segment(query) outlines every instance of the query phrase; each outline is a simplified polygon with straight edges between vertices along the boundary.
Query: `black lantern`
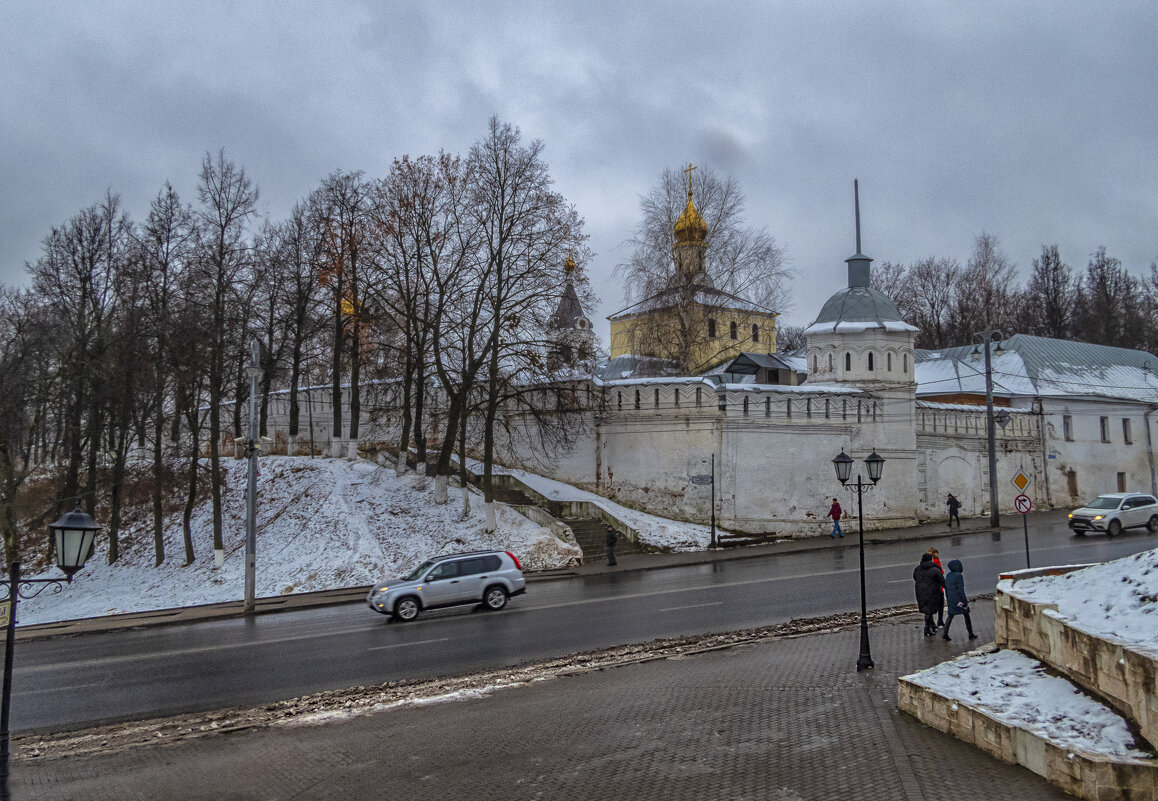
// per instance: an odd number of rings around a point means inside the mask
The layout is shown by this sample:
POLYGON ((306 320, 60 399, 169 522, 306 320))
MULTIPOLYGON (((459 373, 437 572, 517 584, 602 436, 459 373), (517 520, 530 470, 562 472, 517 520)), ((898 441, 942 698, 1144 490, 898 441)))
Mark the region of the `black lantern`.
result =
MULTIPOLYGON (((832 460, 836 473, 837 479, 844 485, 850 477, 853 461, 842 449, 839 455, 832 460)), ((879 476, 879 468, 878 470, 878 478, 879 476)))
POLYGON ((57 521, 49 525, 52 532, 58 568, 69 578, 83 567, 92 550, 95 534, 103 528, 79 508, 64 515, 57 521))
POLYGON ((880 480, 882 474, 883 466, 885 459, 878 454, 875 450, 869 456, 865 458, 865 462, 870 480, 875 484, 880 480))

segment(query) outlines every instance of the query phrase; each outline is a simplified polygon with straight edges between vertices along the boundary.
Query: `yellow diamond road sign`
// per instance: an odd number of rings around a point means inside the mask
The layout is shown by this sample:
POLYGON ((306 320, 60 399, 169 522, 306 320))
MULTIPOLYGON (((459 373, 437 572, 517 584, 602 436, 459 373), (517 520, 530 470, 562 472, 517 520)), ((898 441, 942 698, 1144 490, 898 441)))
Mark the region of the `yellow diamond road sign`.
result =
POLYGON ((1023 494, 1026 489, 1032 482, 1032 480, 1022 472, 1019 471, 1016 476, 1012 480, 1013 485, 1023 494))

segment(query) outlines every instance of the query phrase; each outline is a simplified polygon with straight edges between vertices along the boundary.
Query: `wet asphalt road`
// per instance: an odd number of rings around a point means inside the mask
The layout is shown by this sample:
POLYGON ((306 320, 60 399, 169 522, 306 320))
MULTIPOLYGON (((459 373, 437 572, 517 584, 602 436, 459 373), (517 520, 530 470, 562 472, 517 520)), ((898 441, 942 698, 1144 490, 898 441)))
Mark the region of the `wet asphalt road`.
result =
MULTIPOLYGON (((586 650, 666 637, 740 629, 859 609, 858 551, 846 548, 533 583, 501 613, 478 613, 465 609, 430 612, 412 624, 393 624, 361 604, 228 620, 28 642, 18 645, 12 708, 12 730, 19 733, 80 728, 99 723, 270 702, 323 690, 402 679, 457 675, 586 650)), ((944 564, 957 557, 965 563, 966 588, 971 595, 993 592, 999 572, 1025 568, 1025 548, 1021 530, 947 537, 937 540, 876 544, 865 545, 868 606, 885 607, 913 602, 911 572, 925 548, 936 544, 944 564)), ((1104 561, 1158 546, 1158 536, 1132 530, 1113 540, 1101 537, 1074 538, 1063 524, 1030 526, 1033 566, 1104 561)))

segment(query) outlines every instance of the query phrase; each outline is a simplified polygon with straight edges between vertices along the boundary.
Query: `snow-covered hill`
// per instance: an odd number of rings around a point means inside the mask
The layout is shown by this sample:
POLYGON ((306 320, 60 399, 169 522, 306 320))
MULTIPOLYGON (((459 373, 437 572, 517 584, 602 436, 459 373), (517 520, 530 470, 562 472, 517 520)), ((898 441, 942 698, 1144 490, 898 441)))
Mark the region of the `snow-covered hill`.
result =
MULTIPOLYGON (((441 506, 434 505, 431 480, 413 475, 399 476, 371 462, 301 457, 266 457, 261 463, 258 493, 256 584, 259 597, 370 584, 407 571, 427 557, 444 553, 489 548, 511 550, 528 570, 561 566, 580 555, 578 550, 504 505, 498 505, 498 530, 485 534, 482 497, 473 494, 470 518, 462 519, 460 498, 441 506)), ((242 599, 244 592, 245 461, 226 461, 227 488, 223 491, 225 560, 223 568, 214 569, 210 504, 202 504, 191 519, 196 561, 184 567, 180 513, 168 517, 165 529, 166 561, 155 568, 152 534, 148 525, 138 525, 121 532, 121 555, 115 565, 107 565, 107 542, 101 537, 85 568, 61 594, 46 594, 20 603, 19 625, 242 599)), ((55 568, 44 575, 58 575, 55 568)))

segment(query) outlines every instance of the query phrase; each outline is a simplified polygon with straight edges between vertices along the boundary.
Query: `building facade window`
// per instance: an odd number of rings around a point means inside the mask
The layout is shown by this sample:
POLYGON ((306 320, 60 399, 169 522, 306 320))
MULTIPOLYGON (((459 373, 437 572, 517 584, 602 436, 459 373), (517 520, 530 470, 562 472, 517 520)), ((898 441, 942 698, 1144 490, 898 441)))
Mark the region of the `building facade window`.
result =
POLYGON ((818 369, 818 361, 817 356, 815 353, 812 358, 812 370, 815 374, 818 369))
POLYGON ((828 370, 831 371, 833 370, 833 356, 830 352, 828 355, 828 370))
POLYGON ((1104 442, 1110 442, 1108 417, 1102 416, 1100 419, 1101 441, 1104 442))
POLYGON ((680 405, 680 391, 678 387, 674 389, 673 399, 674 401, 674 407, 678 408, 680 405))
POLYGON ((622 410, 622 392, 617 392, 617 410, 622 410))
POLYGON ((908 356, 906 353, 903 357, 903 373, 907 375, 909 365, 908 362, 908 356))
POLYGON ((824 402, 824 415, 825 419, 830 419, 830 400, 826 398, 824 402))
POLYGON ((789 397, 785 402, 786 419, 792 419, 792 401, 789 397))
POLYGON ((736 322, 731 322, 729 327, 730 339, 734 340, 738 340, 738 327, 736 322))
POLYGON ((702 388, 697 387, 695 393, 695 404, 696 408, 700 408, 702 405, 702 388))
POLYGON ((751 328, 752 332, 752 342, 759 342, 759 328, 757 324, 752 324, 751 328))
POLYGON ((1123 440, 1125 444, 1132 444, 1131 423, 1129 418, 1122 418, 1123 440))
POLYGON ((749 397, 744 397, 742 405, 742 412, 744 416, 748 416, 749 412, 749 397))
POLYGON ((845 357, 845 370, 850 372, 851 368, 851 353, 846 352, 845 357))
POLYGON ((639 410, 641 407, 641 394, 639 390, 635 390, 634 395, 634 409, 639 410))
POLYGON ((660 391, 658 387, 654 389, 654 408, 658 409, 660 404, 660 391))
POLYGON ((888 352, 886 362, 886 368, 889 373, 892 369, 892 354, 888 352))
POLYGON ((717 335, 716 320, 713 318, 709 318, 708 323, 708 338, 715 338, 717 335))
POLYGON ((1073 432, 1073 423, 1071 415, 1063 415, 1063 436, 1065 441, 1073 441, 1074 437, 1073 432))
POLYGON ((765 407, 765 417, 771 417, 771 398, 766 396, 764 405, 765 407))
POLYGON ((874 355, 870 352, 867 359, 867 368, 870 372, 874 370, 874 355))

